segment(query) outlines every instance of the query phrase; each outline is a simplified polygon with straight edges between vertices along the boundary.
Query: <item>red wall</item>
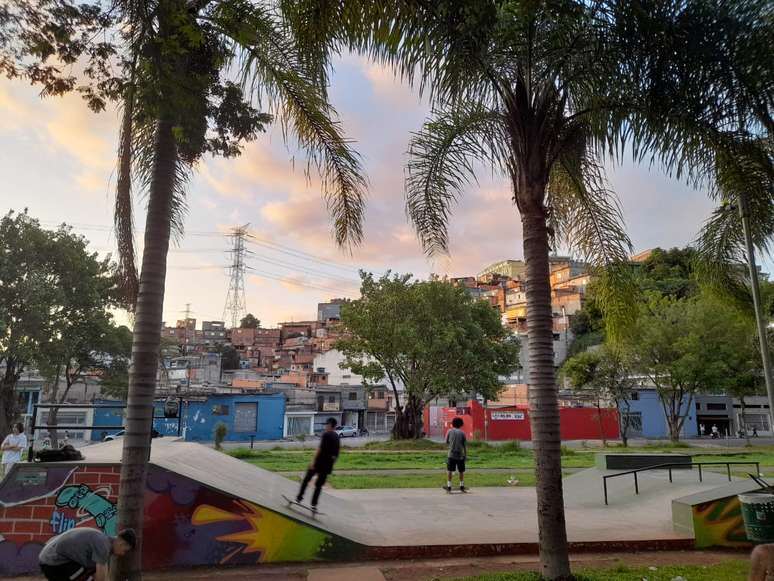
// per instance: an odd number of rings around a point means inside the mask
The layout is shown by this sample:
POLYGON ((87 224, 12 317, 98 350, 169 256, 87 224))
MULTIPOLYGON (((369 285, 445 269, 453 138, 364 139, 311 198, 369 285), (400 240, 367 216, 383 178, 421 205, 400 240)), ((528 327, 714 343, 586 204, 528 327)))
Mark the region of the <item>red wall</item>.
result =
MULTIPOLYGON (((526 406, 510 406, 484 409, 482 405, 473 400, 455 408, 446 408, 442 410, 444 435, 451 427, 451 421, 458 416, 464 420, 463 429, 469 439, 506 440, 531 440, 531 431, 529 417, 529 411, 526 406), (524 419, 494 419, 504 414, 513 414, 524 419)), ((560 408, 561 436, 562 440, 583 440, 602 439, 602 433, 606 439, 616 439, 620 436, 617 410, 612 408, 601 409, 601 430, 600 426, 600 415, 596 408, 560 408)))

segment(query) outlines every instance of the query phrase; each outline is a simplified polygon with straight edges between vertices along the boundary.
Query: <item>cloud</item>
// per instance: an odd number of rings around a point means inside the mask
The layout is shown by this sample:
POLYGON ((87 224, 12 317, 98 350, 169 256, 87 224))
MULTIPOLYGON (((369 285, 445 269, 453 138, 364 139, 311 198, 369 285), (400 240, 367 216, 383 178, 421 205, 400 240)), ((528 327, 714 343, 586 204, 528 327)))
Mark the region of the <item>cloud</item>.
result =
POLYGON ((370 63, 362 59, 361 64, 362 69, 365 76, 370 83, 375 99, 382 104, 391 108, 406 109, 416 109, 420 103, 419 97, 387 67, 380 64, 370 63))

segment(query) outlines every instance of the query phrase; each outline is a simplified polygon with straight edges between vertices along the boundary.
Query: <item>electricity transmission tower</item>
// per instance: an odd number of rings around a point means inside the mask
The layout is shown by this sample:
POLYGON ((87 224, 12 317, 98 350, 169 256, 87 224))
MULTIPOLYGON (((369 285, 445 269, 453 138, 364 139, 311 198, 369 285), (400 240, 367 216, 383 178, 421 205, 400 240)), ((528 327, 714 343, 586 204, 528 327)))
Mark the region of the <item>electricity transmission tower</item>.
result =
POLYGON ((229 288, 225 304, 223 316, 224 322, 230 321, 232 329, 238 327, 240 320, 246 313, 246 306, 244 276, 245 270, 245 256, 247 252, 245 245, 249 224, 232 228, 230 236, 233 245, 229 252, 231 256, 231 263, 229 267, 230 279, 229 288))

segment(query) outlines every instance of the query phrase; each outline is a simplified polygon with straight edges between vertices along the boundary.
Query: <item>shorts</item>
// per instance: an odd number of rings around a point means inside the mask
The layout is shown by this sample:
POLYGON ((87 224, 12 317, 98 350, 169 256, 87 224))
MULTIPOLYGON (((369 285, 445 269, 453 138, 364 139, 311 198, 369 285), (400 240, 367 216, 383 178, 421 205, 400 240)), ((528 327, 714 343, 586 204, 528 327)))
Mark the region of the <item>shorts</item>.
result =
POLYGON ((456 471, 460 473, 465 473, 465 460, 461 459, 447 458, 447 468, 448 472, 454 472, 456 471))

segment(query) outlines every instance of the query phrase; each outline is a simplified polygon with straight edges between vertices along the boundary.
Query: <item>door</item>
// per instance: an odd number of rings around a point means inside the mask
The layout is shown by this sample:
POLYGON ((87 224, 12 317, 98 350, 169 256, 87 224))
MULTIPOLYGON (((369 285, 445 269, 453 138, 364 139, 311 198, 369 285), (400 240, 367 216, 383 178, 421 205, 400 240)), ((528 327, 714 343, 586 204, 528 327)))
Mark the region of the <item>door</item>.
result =
POLYGON ((235 432, 257 432, 257 403, 235 403, 235 415, 234 426, 235 432))

